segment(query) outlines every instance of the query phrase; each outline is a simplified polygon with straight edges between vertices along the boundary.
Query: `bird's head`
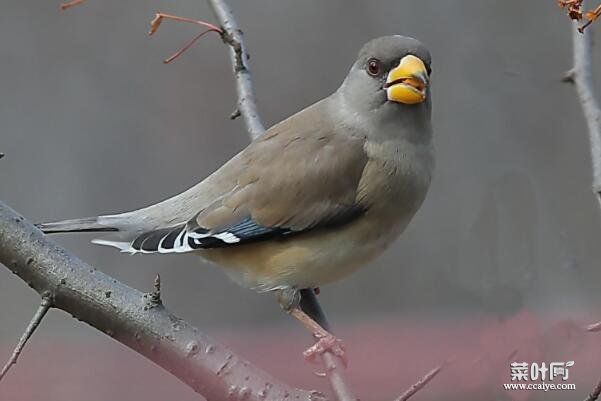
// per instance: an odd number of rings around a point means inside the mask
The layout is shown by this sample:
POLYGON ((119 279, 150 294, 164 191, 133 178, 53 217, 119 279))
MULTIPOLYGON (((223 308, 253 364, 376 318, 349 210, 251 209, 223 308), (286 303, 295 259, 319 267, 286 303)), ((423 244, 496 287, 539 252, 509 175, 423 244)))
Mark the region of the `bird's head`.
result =
POLYGON ((357 59, 338 92, 355 111, 378 111, 388 113, 395 113, 406 109, 423 110, 430 110, 430 90, 431 58, 429 52, 422 43, 415 39, 408 37, 395 35, 376 38, 365 44, 360 51, 357 59))

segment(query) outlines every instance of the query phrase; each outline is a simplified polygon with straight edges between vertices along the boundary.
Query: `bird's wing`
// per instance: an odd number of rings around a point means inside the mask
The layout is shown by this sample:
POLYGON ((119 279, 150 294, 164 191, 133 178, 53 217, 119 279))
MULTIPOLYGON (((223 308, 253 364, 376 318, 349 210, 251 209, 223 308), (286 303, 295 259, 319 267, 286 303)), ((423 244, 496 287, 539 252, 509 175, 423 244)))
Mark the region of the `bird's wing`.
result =
POLYGON ((338 133, 320 107, 319 103, 269 129, 265 134, 251 144, 232 161, 225 164, 218 173, 225 177, 235 176, 234 185, 229 185, 221 195, 187 222, 143 232, 130 242, 117 244, 104 241, 99 243, 117 246, 128 252, 186 252, 198 249, 231 246, 288 236, 311 229, 344 224, 358 218, 366 209, 356 201, 359 183, 367 162, 367 157, 364 150, 364 138, 338 133))

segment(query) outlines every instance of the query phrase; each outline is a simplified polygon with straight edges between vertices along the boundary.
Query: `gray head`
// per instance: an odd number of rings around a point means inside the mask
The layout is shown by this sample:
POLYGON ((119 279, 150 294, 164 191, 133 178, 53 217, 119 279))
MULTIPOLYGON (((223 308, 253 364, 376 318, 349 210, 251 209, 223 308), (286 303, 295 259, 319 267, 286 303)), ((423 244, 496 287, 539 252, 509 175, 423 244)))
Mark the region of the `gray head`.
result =
POLYGON ((429 82, 431 70, 431 58, 429 52, 422 43, 415 39, 398 35, 381 37, 372 40, 363 46, 359 53, 358 57, 336 95, 342 98, 345 105, 354 113, 358 113, 367 118, 371 116, 381 121, 386 121, 429 120, 431 105, 429 82))

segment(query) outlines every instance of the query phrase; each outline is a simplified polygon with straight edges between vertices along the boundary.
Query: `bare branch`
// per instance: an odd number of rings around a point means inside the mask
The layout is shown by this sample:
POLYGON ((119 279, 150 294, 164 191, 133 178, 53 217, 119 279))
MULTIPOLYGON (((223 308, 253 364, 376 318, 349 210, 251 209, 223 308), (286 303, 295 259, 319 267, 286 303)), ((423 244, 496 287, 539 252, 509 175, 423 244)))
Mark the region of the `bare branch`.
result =
POLYGON ((573 67, 564 80, 569 82, 573 82, 587 123, 593 176, 592 188, 601 208, 601 110, 595 93, 592 70, 592 34, 582 34, 579 32, 577 22, 573 22, 572 36, 573 42, 573 67))
POLYGON ((223 32, 220 28, 210 23, 204 21, 191 19, 189 18, 172 15, 164 13, 159 12, 155 14, 155 18, 151 22, 151 27, 148 33, 150 37, 156 32, 162 23, 164 19, 175 20, 173 21, 184 22, 200 25, 208 29, 208 30, 216 32, 220 34, 223 32))
POLYGON ((584 401, 596 401, 599 397, 601 393, 601 379, 597 384, 593 390, 587 397, 584 401))
POLYGON ((50 308, 52 303, 50 294, 44 294, 39 307, 20 339, 11 356, 0 372, 0 381, 2 380, 12 366, 16 363, 19 356, 27 342, 41 322, 50 308))
MULTIPOLYGON (((574 21, 572 29, 573 53, 573 68, 566 74, 564 81, 574 84, 584 115, 587 124, 592 168, 592 189, 601 209, 601 110, 596 96, 592 70, 592 61, 593 45, 591 32, 584 34, 584 29, 601 14, 601 5, 587 14, 588 23, 582 27, 578 27, 578 23, 574 21)), ((601 391, 601 380, 600 380, 585 401, 596 401, 601 391)), ((601 331, 601 322, 588 325, 587 330, 593 332, 601 331)), ((586 7, 585 1, 579 1, 579 6, 586 7)))
POLYGON ((73 256, 43 235, 37 228, 0 201, 0 262, 26 282, 40 294, 49 294, 52 298, 53 307, 61 309, 101 331, 151 360, 171 373, 207 399, 223 399, 229 394, 232 399, 242 399, 250 401, 281 400, 286 398, 310 401, 325 400, 320 393, 294 388, 276 379, 207 336, 181 319, 170 313, 161 304, 149 309, 144 294, 97 270, 73 256))
POLYGON ((427 385, 441 370, 443 366, 440 365, 429 372, 425 375, 402 394, 394 401, 406 401, 412 396, 427 385))
POLYGON ((230 53, 231 61, 236 82, 236 87, 238 98, 237 109, 243 118, 248 131, 252 139, 258 137, 265 129, 258 113, 249 66, 249 56, 246 50, 242 36, 243 34, 238 25, 229 6, 223 0, 207 0, 212 9, 223 31, 222 38, 230 47, 230 53))

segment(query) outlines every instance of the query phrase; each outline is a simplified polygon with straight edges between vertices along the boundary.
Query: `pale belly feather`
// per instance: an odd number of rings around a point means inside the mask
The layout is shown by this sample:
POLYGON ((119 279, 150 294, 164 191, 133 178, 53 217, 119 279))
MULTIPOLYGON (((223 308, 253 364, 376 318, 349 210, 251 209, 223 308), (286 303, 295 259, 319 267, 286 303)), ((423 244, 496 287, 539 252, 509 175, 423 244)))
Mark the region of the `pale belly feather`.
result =
POLYGON ((314 288, 338 280, 350 274, 380 255, 406 227, 408 221, 399 221, 395 224, 386 228, 376 224, 366 217, 341 229, 333 230, 318 230, 279 241, 273 241, 244 245, 234 248, 223 248, 203 250, 199 253, 203 258, 222 266, 231 278, 242 286, 262 291, 267 291, 292 287, 299 288, 314 288))

